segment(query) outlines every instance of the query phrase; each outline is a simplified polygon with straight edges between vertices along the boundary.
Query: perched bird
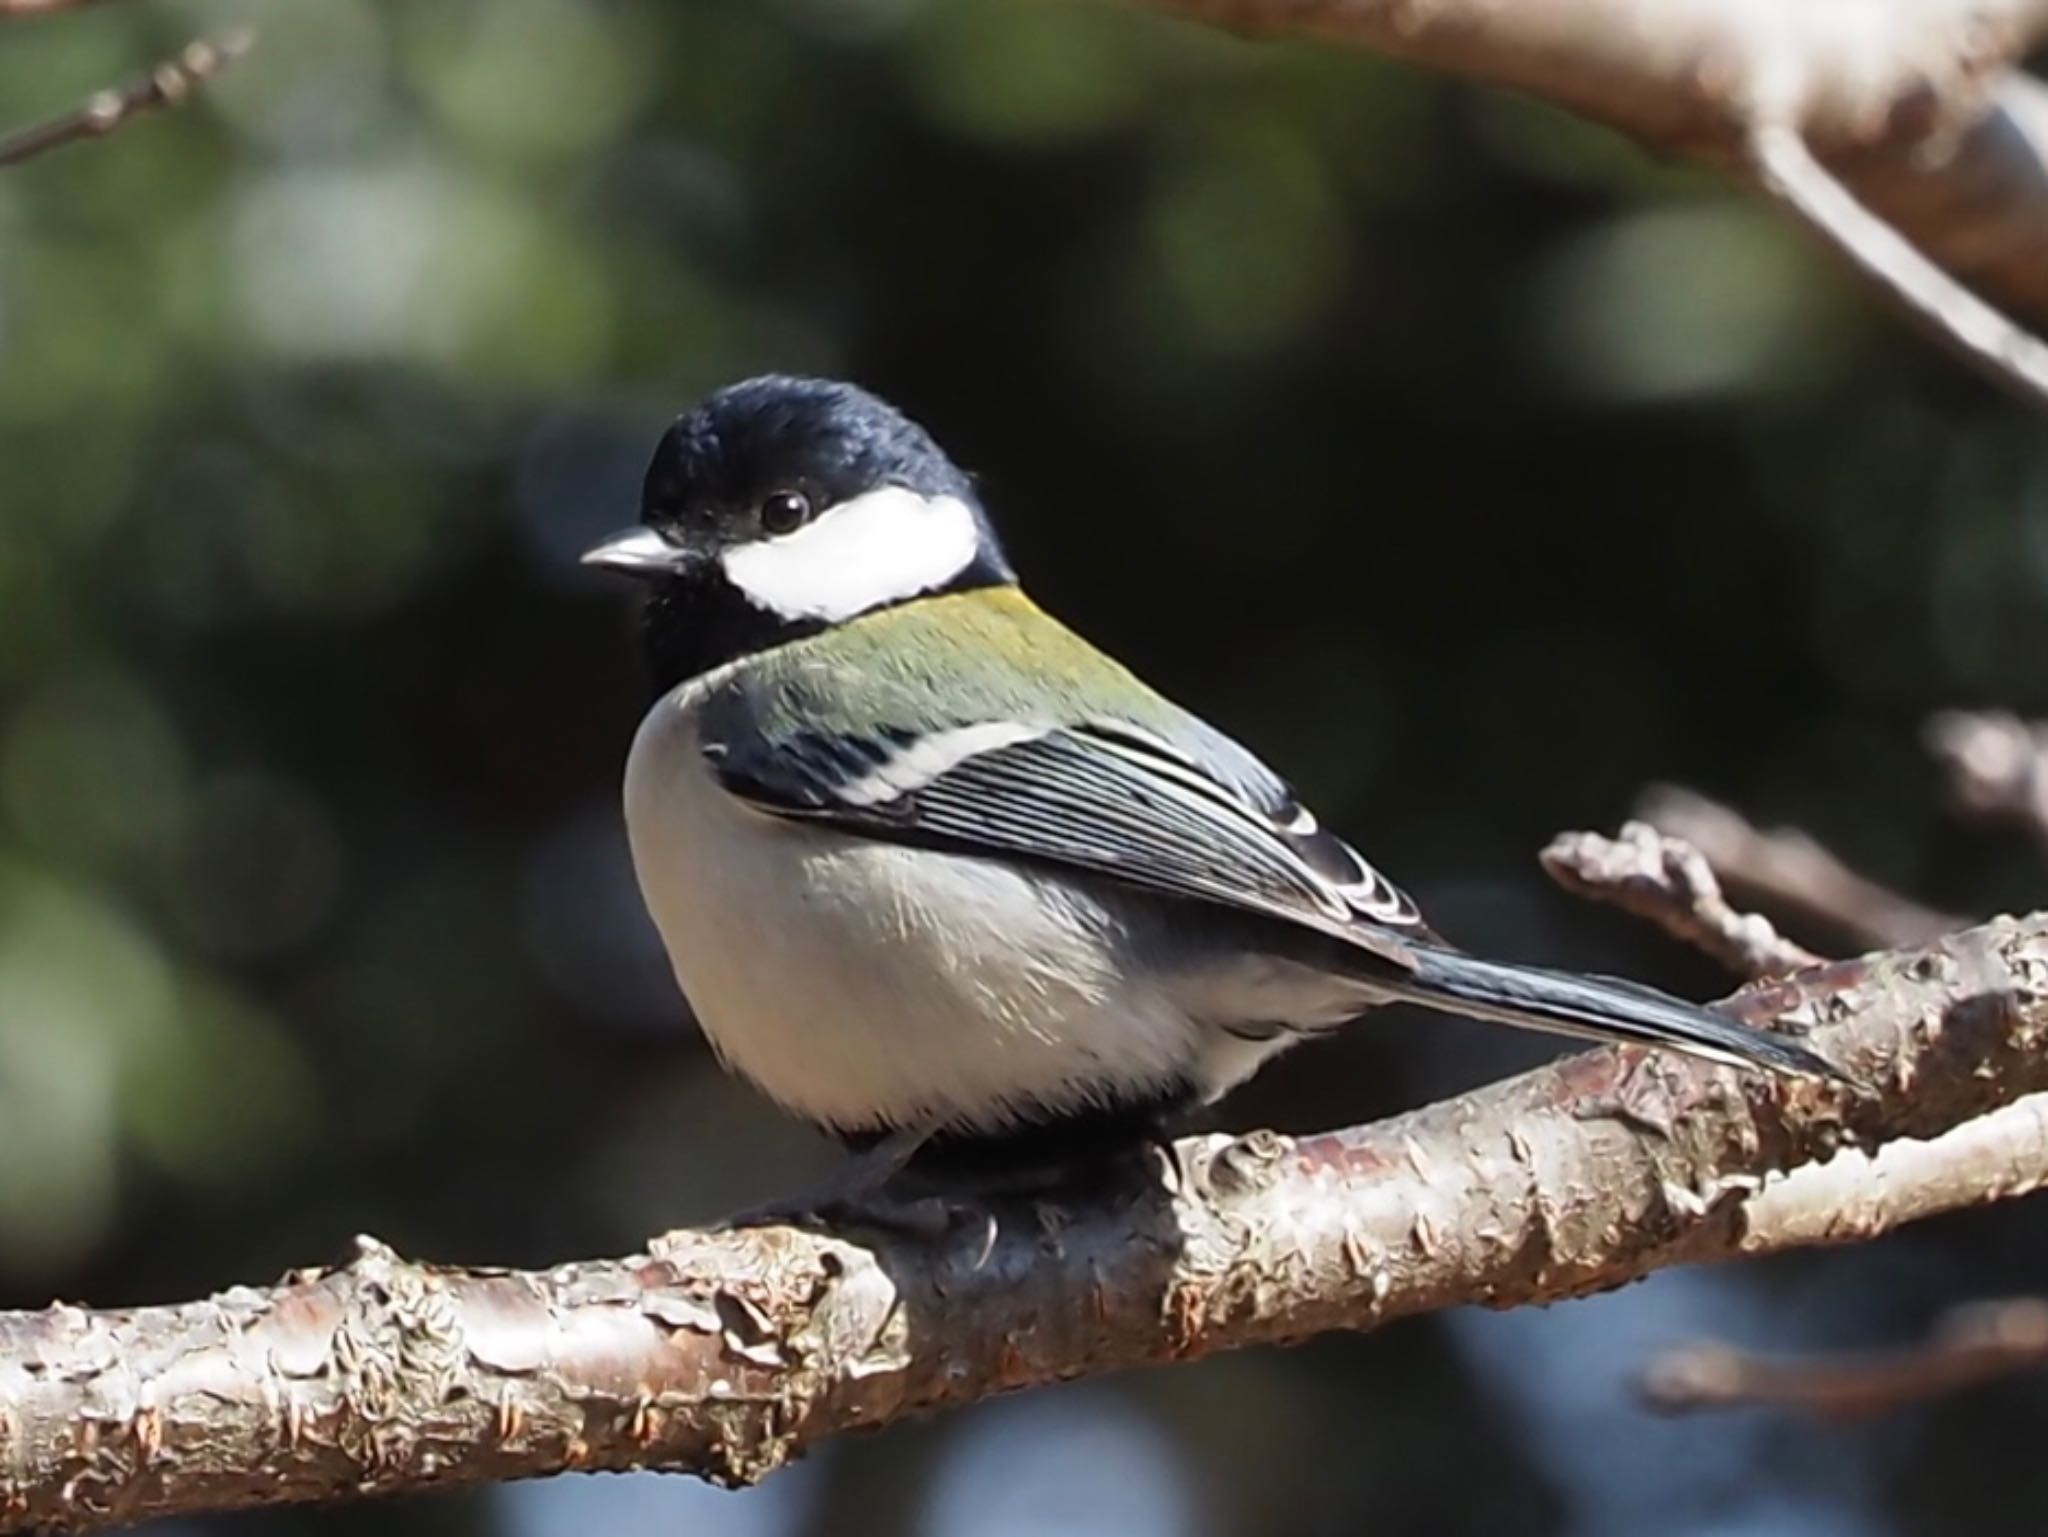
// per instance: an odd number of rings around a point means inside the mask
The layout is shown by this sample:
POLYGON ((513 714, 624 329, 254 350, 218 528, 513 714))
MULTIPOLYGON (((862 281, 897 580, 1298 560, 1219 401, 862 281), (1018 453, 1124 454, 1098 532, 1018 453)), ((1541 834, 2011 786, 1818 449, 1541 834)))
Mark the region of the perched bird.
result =
POLYGON ((785 1107, 895 1167, 920 1147, 1054 1160, 1151 1137, 1176 1112, 1218 1099, 1277 1053, 1394 1000, 1571 1036, 1667 1048, 1741 1066, 1833 1077, 1806 1048, 1641 985, 1470 957, 1439 939, 1408 897, 1319 821, 1260 759, 1050 618, 1022 593, 972 484, 924 430, 877 397, 842 382, 771 375, 724 388, 674 422, 645 476, 642 525, 589 551, 586 562, 646 583, 645 644, 659 694, 629 752, 624 802, 637 878, 686 995, 721 1059, 785 1107))

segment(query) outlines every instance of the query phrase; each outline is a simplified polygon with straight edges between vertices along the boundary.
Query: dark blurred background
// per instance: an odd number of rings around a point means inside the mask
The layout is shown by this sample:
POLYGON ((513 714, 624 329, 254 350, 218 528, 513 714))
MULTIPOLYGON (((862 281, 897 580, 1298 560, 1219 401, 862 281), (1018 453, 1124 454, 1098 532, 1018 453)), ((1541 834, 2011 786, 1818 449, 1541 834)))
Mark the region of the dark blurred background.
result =
MULTIPOLYGON (((644 695, 627 596, 576 568, 582 546, 632 517, 643 460, 665 421, 708 387, 768 367, 850 375, 902 403, 976 470, 1040 599, 1277 761, 1464 943, 1531 959, 1623 970, 1704 996, 1729 982, 1642 928, 1549 890, 1532 854, 1558 828, 1614 825, 1645 781, 1673 777, 1811 830, 1875 875, 1964 912, 2041 903, 2048 875, 2026 846, 1948 820, 1917 730, 1937 706, 2048 707, 2048 433, 1915 339, 1778 221, 1728 190, 1555 113, 1341 50, 1252 44, 1113 4, 1037 0, 354 0, 242 8, 223 2, 96 7, 0 31, 0 117, 50 112, 204 31, 254 19, 260 48, 196 104, 0 178, 0 1301, 164 1301, 338 1257, 357 1231, 436 1259, 526 1263, 633 1248, 650 1232, 800 1186, 836 1154, 718 1073, 686 1020, 629 878, 616 787, 644 695)), ((1661 1346, 1706 1333, 1767 1347, 1842 1347, 1915 1337, 1949 1301, 2042 1286, 2048 1239, 2021 1207, 1933 1224, 1857 1251, 1662 1278, 1612 1297, 1537 1313, 1467 1314, 1047 1393, 837 1446, 748 1496, 660 1478, 587 1478, 377 1506, 173 1524, 179 1534, 689 1532, 714 1537, 1235 1537, 1357 1533, 2039 1534, 2048 1518, 2039 1453, 2048 1389, 2026 1380, 1852 1429, 1759 1414, 1663 1423, 1633 1407, 1628 1377, 1661 1346)), ((1544 1042, 1428 1016, 1392 1017, 1270 1070, 1226 1121, 1309 1129, 1371 1117, 1505 1073, 1548 1052, 1544 1042)))

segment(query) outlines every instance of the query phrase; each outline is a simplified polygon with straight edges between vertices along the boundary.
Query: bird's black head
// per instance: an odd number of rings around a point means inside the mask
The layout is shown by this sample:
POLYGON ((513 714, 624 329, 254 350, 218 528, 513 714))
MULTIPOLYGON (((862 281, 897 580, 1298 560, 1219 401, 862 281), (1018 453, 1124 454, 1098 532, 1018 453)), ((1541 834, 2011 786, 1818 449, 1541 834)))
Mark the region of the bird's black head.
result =
POLYGON ((590 550, 585 562, 649 581, 648 647, 660 689, 724 662, 808 634, 875 609, 935 593, 1015 581, 970 482, 922 428, 879 398, 847 383, 787 376, 765 376, 726 387, 681 417, 662 438, 645 479, 640 527, 590 550))

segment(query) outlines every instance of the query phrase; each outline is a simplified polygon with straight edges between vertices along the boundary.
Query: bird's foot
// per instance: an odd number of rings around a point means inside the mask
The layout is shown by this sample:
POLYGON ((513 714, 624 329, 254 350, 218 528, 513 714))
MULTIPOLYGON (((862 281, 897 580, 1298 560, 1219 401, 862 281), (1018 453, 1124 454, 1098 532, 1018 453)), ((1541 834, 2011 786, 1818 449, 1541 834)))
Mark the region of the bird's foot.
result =
POLYGON ((768 1226, 821 1227, 869 1227, 927 1241, 938 1241, 975 1222, 992 1229, 995 1219, 985 1205, 921 1189, 892 1186, 843 1191, 835 1179, 804 1195, 765 1203, 725 1217, 716 1226, 726 1230, 768 1226))
POLYGON ((949 1192, 904 1172, 906 1164, 930 1134, 924 1130, 894 1132, 846 1162, 827 1180, 802 1195, 747 1209, 724 1219, 719 1226, 729 1229, 775 1225, 810 1227, 822 1225, 871 1227, 926 1240, 943 1239, 968 1224, 980 1224, 993 1234, 994 1218, 982 1203, 967 1198, 967 1192, 949 1192))

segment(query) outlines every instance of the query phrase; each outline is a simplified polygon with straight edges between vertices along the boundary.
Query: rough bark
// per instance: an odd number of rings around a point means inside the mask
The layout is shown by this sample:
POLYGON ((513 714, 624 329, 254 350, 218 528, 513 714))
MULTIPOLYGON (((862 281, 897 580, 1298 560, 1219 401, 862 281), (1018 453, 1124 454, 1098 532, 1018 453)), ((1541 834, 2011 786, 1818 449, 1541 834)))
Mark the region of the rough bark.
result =
MULTIPOLYGON (((83 1528, 158 1514, 351 1496, 592 1468, 664 1467, 740 1484, 761 1477, 821 1438, 1035 1384, 1379 1323, 1464 1302, 1503 1306, 1601 1291, 1660 1267, 1847 1237, 1831 1209, 1855 1198, 1826 1167, 1771 1181, 1851 1145, 1933 1137, 2048 1084, 2048 915, 1990 924, 1913 951, 1832 964, 1746 989, 1728 1006, 1750 1021, 1807 1027, 1835 1060, 1876 1087, 1866 1096, 1655 1056, 1596 1051, 1375 1126, 1294 1141, 1270 1134, 1184 1141, 1174 1156, 1066 1199, 999 1203, 942 1239, 782 1227, 670 1233, 640 1255, 531 1273, 443 1269, 408 1262, 367 1238, 350 1264, 184 1305, 97 1313, 70 1306, 0 1317, 0 1529, 83 1528)), ((1945 1183, 1932 1201, 1860 1207, 1853 1236, 1984 1194, 1945 1183)))

